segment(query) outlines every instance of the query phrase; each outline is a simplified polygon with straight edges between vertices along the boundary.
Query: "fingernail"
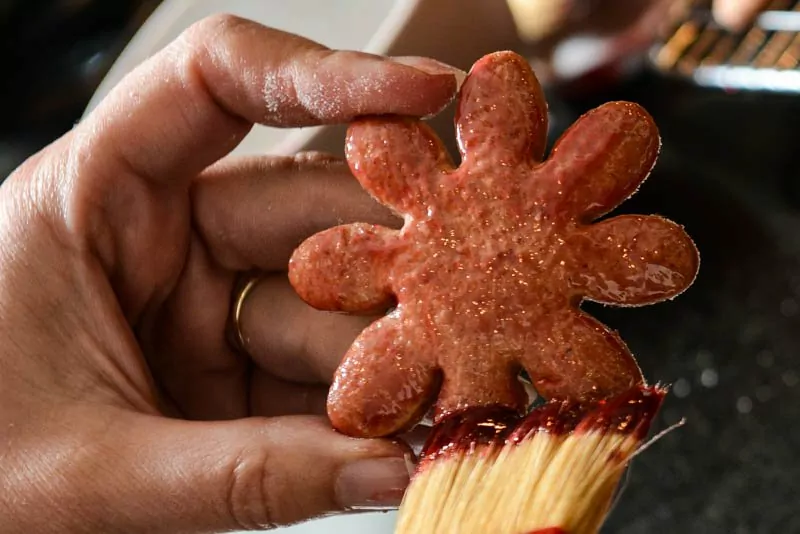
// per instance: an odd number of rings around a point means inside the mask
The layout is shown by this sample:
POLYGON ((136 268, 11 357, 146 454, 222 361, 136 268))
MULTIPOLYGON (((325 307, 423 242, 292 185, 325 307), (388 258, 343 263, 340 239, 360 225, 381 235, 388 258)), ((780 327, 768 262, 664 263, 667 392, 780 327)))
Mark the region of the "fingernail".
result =
POLYGON ((406 459, 398 457, 387 458, 358 460, 343 467, 339 474, 336 485, 336 495, 341 505, 347 510, 384 510, 397 508, 401 502, 406 488, 410 480, 410 472, 406 459))
POLYGON ((429 58, 417 56, 400 56, 388 58, 394 62, 415 68, 428 74, 435 75, 449 74, 454 76, 457 84, 457 88, 460 88, 467 75, 465 71, 439 61, 429 58))

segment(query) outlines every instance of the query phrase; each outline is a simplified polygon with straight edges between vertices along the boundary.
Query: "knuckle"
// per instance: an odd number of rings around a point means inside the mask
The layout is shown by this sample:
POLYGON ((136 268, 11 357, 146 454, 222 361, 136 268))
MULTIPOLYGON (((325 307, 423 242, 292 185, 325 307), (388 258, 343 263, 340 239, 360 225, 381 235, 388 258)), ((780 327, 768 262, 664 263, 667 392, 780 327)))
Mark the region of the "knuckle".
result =
POLYGON ((233 459, 228 467, 229 472, 227 488, 226 504, 229 515, 236 526, 244 530, 272 529, 277 527, 280 503, 276 500, 279 493, 279 486, 274 478, 274 473, 271 468, 272 460, 270 456, 265 450, 253 449, 244 449, 233 459))
POLYGON ((227 13, 218 13, 207 17, 195 23, 187 29, 184 35, 189 42, 200 42, 202 43, 211 42, 244 26, 252 26, 254 23, 238 16, 227 13))
POLYGON ((306 166, 315 167, 325 167, 333 165, 343 165, 347 162, 342 158, 327 152, 310 150, 301 152, 294 155, 293 160, 295 164, 302 168, 306 166))

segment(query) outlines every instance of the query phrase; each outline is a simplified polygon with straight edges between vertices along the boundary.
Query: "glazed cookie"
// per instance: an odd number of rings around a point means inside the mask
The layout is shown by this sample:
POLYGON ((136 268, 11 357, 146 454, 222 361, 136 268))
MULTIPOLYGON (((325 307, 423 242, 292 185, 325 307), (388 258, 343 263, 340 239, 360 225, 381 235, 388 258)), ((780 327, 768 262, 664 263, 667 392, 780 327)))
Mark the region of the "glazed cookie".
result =
POLYGON ((686 289, 696 277, 700 258, 692 241, 680 226, 657 216, 626 215, 594 222, 633 194, 651 171, 659 152, 660 138, 653 120, 638 104, 611 102, 584 115, 564 134, 545 161, 547 110, 541 88, 527 62, 517 54, 502 51, 482 58, 473 67, 460 92, 456 121, 462 163, 456 169, 434 132, 421 121, 396 117, 366 118, 350 125, 345 153, 353 174, 367 191, 406 220, 400 231, 367 224, 344 225, 319 233, 302 244, 291 258, 288 276, 303 300, 318 309, 356 313, 394 309, 365 329, 350 348, 336 374, 328 400, 328 413, 335 427, 346 434, 363 437, 387 436, 413 426, 435 402, 435 420, 467 408, 496 406, 524 411, 526 396, 516 376, 526 369, 538 393, 548 400, 595 401, 621 393, 644 382, 637 363, 619 336, 579 309, 583 299, 619 306, 638 306, 672 298, 686 289))

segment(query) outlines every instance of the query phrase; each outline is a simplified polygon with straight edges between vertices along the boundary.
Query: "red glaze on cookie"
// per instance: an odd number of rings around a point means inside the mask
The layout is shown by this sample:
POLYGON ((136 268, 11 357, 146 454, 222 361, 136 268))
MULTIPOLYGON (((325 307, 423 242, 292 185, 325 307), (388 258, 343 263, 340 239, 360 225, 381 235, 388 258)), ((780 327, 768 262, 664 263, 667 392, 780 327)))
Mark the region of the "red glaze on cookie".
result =
POLYGON ((582 403, 552 400, 533 409, 529 414, 522 416, 497 407, 469 409, 463 412, 448 415, 433 427, 423 448, 417 468, 418 472, 445 458, 472 455, 495 454, 506 447, 514 446, 544 433, 554 436, 576 435, 594 433, 632 436, 641 442, 649 432, 653 420, 663 404, 667 391, 663 386, 638 385, 611 398, 591 403, 582 403))
POLYGON ((393 311, 364 330, 351 347, 336 374, 328 399, 328 413, 336 429, 349 435, 367 437, 390 435, 415 425, 436 399, 435 420, 471 407, 498 406, 524 411, 526 396, 515 376, 524 367, 542 397, 583 402, 607 398, 643 381, 636 362, 618 335, 578 309, 582 299, 623 306, 651 304, 678 295, 693 282, 700 262, 695 246, 680 226, 657 216, 621 216, 593 223, 634 193, 653 167, 661 144, 653 119, 637 104, 613 101, 582 116, 557 143, 549 159, 542 161, 546 142, 547 112, 542 90, 526 61, 515 53, 503 52, 486 56, 474 65, 460 92, 456 124, 462 164, 455 169, 434 131, 419 121, 403 118, 367 118, 350 125, 345 152, 353 173, 367 191, 406 219, 401 231, 361 223, 337 227, 311 237, 298 248, 289 265, 290 280, 301 297, 317 309, 362 313, 398 304, 393 311))

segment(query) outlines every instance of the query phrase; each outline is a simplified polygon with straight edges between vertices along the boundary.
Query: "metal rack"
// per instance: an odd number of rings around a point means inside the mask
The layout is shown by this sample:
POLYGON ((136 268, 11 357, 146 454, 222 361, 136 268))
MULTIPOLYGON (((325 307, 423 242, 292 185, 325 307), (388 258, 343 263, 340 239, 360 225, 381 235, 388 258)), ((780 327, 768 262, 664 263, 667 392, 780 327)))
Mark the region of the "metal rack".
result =
POLYGON ((653 65, 663 73, 688 79, 699 85, 741 90, 758 90, 791 93, 800 93, 800 0, 773 0, 767 7, 744 32, 733 34, 713 22, 708 1, 686 1, 682 8, 675 11, 668 22, 664 39, 651 51, 650 58, 653 65))

